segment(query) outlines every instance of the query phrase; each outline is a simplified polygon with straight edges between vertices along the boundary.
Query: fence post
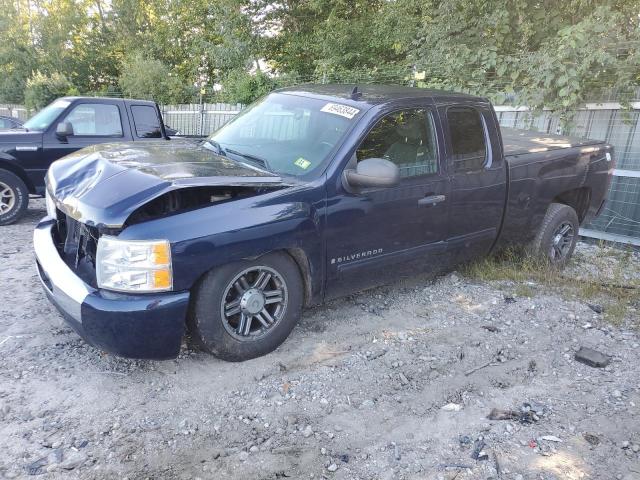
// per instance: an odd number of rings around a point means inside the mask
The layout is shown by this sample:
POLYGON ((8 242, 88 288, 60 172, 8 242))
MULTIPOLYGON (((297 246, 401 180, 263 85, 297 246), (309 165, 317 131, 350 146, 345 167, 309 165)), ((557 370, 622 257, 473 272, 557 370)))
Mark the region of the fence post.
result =
POLYGON ((200 106, 199 104, 200 112, 200 118, 198 131, 198 135, 201 136, 203 135, 203 129, 205 113, 204 109, 203 96, 201 91, 200 96, 200 106))

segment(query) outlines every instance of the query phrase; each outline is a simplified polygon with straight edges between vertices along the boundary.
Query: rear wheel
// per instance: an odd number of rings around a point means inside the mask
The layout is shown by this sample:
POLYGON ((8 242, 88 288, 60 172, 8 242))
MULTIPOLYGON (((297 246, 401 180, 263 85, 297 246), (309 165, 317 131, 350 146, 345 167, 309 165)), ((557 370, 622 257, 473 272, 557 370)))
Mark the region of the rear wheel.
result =
POLYGON ((303 303, 303 288, 301 275, 295 262, 285 253, 276 253, 263 256, 253 261, 233 263, 213 270, 204 277, 195 291, 195 301, 190 320, 192 329, 203 348, 218 357, 230 361, 242 361, 264 355, 276 349, 287 337, 300 317, 303 303))
POLYGON ((564 266, 572 256, 578 238, 579 222, 578 216, 573 208, 564 204, 552 203, 549 208, 544 218, 536 237, 530 246, 530 251, 535 255, 547 261, 553 265, 564 266))
POLYGON ((13 223, 23 216, 27 208, 29 199, 29 193, 26 185, 20 178, 11 172, 4 170, 0 170, 0 225, 7 225, 13 223))

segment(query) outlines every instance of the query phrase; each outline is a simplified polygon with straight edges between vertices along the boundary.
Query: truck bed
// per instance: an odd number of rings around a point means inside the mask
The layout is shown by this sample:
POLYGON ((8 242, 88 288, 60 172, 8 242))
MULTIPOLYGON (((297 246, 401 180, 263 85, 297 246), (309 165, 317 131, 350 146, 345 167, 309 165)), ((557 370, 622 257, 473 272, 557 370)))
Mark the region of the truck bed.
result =
POLYGON ((505 157, 520 155, 524 154, 542 152, 554 150, 588 146, 602 143, 602 141, 556 135, 552 135, 542 132, 538 132, 509 128, 501 128, 504 152, 505 157))

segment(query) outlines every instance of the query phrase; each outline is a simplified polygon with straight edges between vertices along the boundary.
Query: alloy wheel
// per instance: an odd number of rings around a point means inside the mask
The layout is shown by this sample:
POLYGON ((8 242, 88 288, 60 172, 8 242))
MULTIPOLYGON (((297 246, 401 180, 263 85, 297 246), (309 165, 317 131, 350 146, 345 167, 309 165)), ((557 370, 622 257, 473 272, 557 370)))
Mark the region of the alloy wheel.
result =
POLYGON ((264 266, 254 266, 240 272, 227 286, 222 297, 221 314, 225 329, 235 338, 242 341, 251 341, 268 333, 282 320, 286 311, 288 296, 287 286, 282 276, 274 269, 264 266))
POLYGON ((565 259, 568 255, 572 246, 575 234, 574 228, 570 222, 563 222, 555 231, 552 238, 552 243, 550 251, 550 258, 554 261, 559 261, 565 259))
POLYGON ((0 215, 5 214, 9 212, 14 208, 16 201, 16 195, 13 189, 8 185, 6 183, 0 182, 0 215))

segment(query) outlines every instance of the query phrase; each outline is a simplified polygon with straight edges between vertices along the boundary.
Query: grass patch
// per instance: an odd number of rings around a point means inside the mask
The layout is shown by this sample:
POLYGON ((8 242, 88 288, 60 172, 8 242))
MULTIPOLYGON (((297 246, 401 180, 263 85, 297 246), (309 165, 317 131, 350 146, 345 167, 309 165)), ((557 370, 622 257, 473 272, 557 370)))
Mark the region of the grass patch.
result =
MULTIPOLYGON (((496 281, 510 281, 515 283, 511 292, 520 297, 531 297, 535 295, 537 285, 571 300, 577 298, 588 303, 599 304, 604 307, 604 318, 614 324, 621 324, 628 312, 628 307, 633 306, 640 296, 640 285, 625 283, 623 273, 629 259, 628 252, 622 252, 618 259, 618 263, 612 277, 584 279, 573 277, 548 263, 526 255, 518 251, 510 250, 467 264, 461 269, 461 273, 470 278, 487 282, 496 281)), ((635 324, 640 327, 640 321, 635 324)))

